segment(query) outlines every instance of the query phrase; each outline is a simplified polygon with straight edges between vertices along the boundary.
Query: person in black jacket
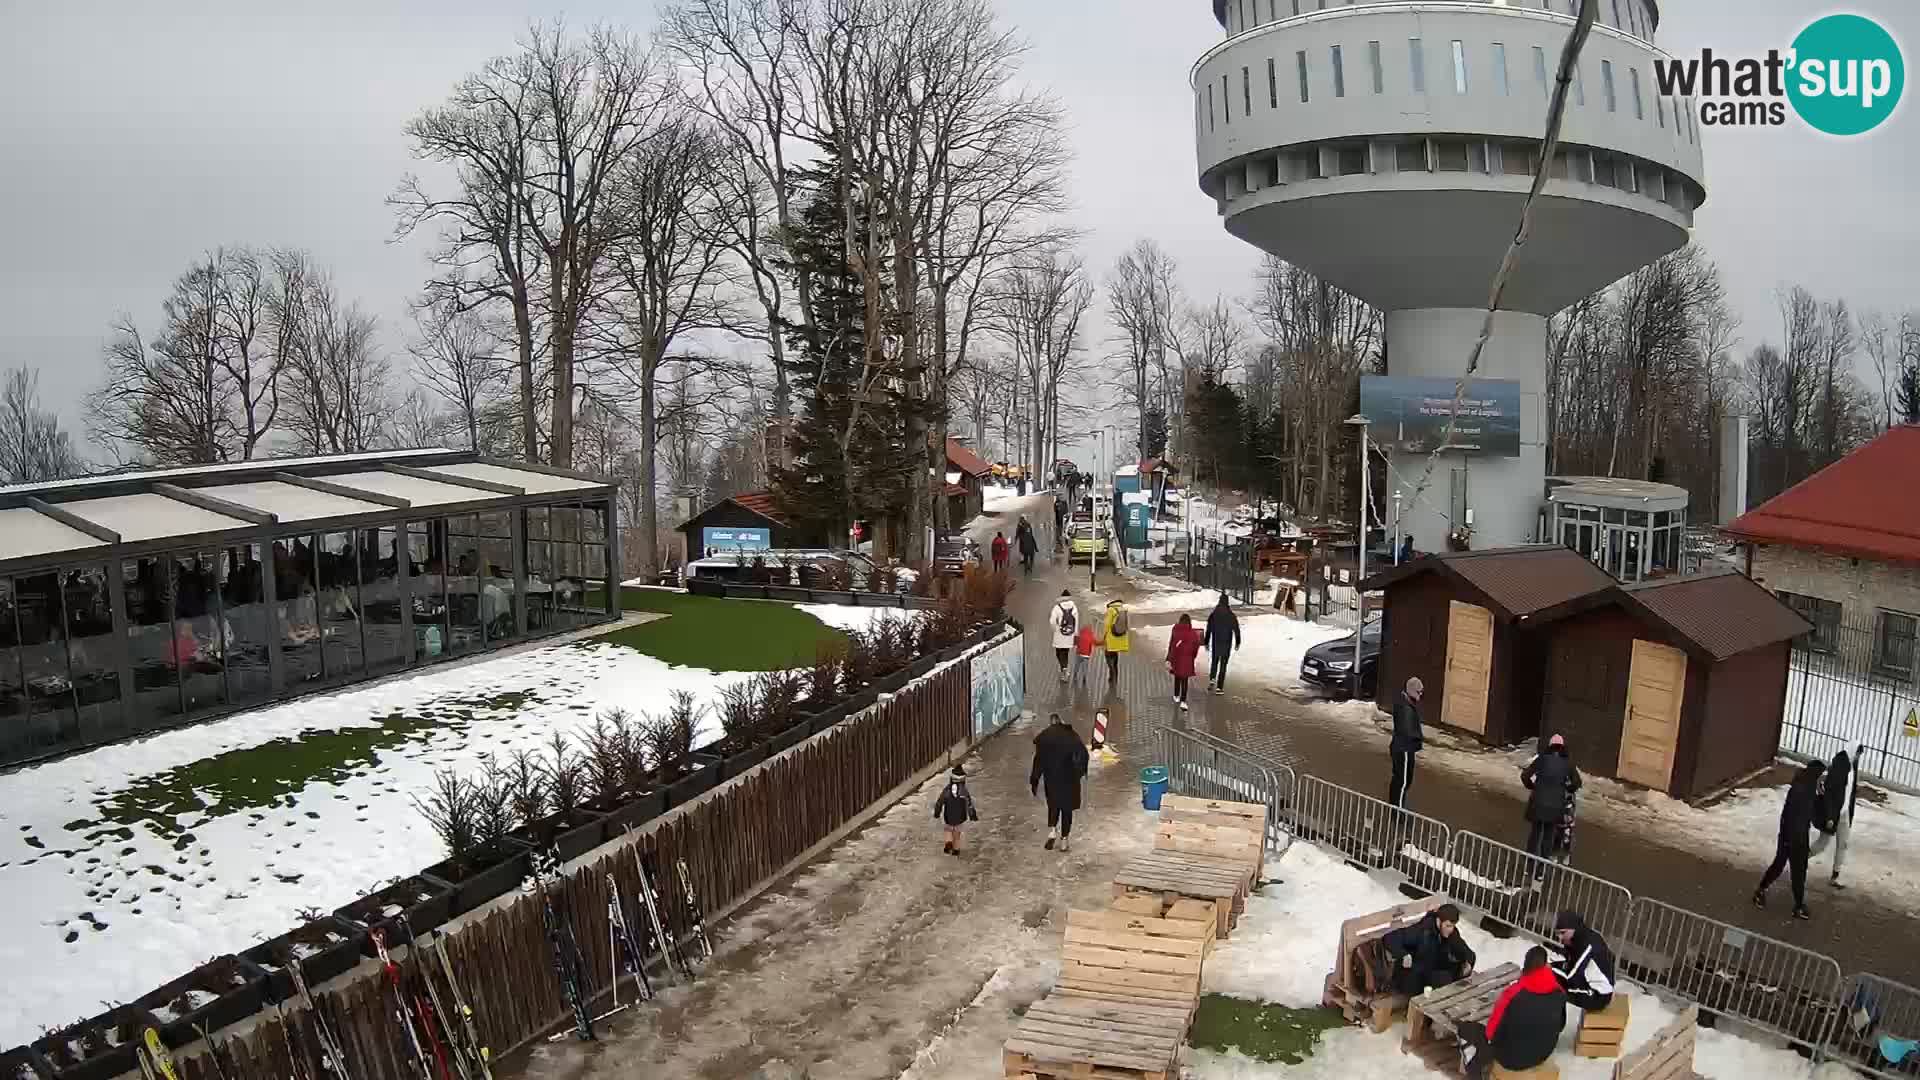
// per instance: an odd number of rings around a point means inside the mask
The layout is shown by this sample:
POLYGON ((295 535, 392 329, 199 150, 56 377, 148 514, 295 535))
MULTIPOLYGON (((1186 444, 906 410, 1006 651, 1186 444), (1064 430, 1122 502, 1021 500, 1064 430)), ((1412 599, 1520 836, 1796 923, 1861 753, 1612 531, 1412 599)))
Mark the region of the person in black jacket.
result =
POLYGON ((1752 897, 1755 906, 1765 908, 1765 892, 1790 864, 1795 905, 1792 916, 1798 919, 1811 918, 1805 903, 1806 870, 1810 854, 1810 829, 1822 816, 1824 763, 1817 760, 1804 765, 1791 784, 1783 808, 1775 856, 1752 897))
POLYGON ((1554 970, 1566 992, 1568 1001, 1586 1011, 1604 1010, 1611 1003, 1615 989, 1615 959, 1608 944, 1600 934, 1587 926, 1582 915, 1572 910, 1562 910, 1556 917, 1553 934, 1546 946, 1560 953, 1564 963, 1554 965, 1554 970))
POLYGON ((1015 544, 1020 554, 1025 575, 1031 577, 1038 546, 1033 526, 1022 516, 1019 520, 1016 532, 1015 544))
POLYGON ((1823 821, 1817 825, 1819 831, 1810 848, 1810 854, 1819 855, 1831 840, 1835 848, 1829 884, 1836 889, 1843 889, 1839 878, 1847 853, 1851 827, 1857 802, 1857 775, 1848 752, 1844 749, 1836 753, 1825 775, 1825 796, 1823 821))
POLYGON ((1422 723, 1419 706, 1424 690, 1422 680, 1417 677, 1409 677, 1393 709, 1393 732, 1390 744, 1391 773, 1388 802, 1394 806, 1404 808, 1414 772, 1415 756, 1423 747, 1422 723))
POLYGON ((1073 816, 1080 803, 1080 781, 1088 772, 1089 752, 1074 728, 1056 713, 1051 715, 1049 725, 1034 740, 1035 753, 1030 774, 1030 788, 1037 796, 1044 781, 1047 802, 1049 832, 1044 847, 1050 849, 1069 850, 1073 816))
POLYGON ((967 822, 979 820, 977 810, 966 784, 966 775, 962 764, 955 763, 941 795, 934 805, 934 818, 943 820, 945 836, 944 853, 951 855, 958 855, 962 847, 961 830, 967 822))
POLYGON ((1216 605, 1208 617, 1202 646, 1210 653, 1210 689, 1214 694, 1224 693, 1224 684, 1232 651, 1241 644, 1241 635, 1239 622, 1231 607, 1228 593, 1222 592, 1216 605))
MULTIPOLYGON (((1521 773, 1521 781, 1530 793, 1525 814, 1530 827, 1526 851, 1544 861, 1551 857, 1556 834, 1566 816, 1572 795, 1582 784, 1580 775, 1569 759, 1564 739, 1557 733, 1549 738, 1547 746, 1521 773)), ((1534 875, 1536 881, 1544 877, 1544 864, 1535 864, 1534 875)))
POLYGON ((1443 904, 1425 916, 1421 921, 1388 933, 1381 942, 1391 966, 1390 980, 1396 992, 1414 996, 1430 988, 1445 985, 1471 974, 1477 956, 1457 931, 1461 912, 1452 904, 1443 904))
POLYGON ((1524 955, 1522 975, 1499 994, 1485 1023, 1470 1020, 1460 1025, 1459 1034, 1466 1047, 1463 1071, 1469 1080, 1480 1080, 1490 1072, 1490 1062, 1498 1062, 1503 1069, 1523 1073, 1550 1059, 1564 1026, 1567 997, 1549 966, 1547 950, 1535 945, 1524 955))

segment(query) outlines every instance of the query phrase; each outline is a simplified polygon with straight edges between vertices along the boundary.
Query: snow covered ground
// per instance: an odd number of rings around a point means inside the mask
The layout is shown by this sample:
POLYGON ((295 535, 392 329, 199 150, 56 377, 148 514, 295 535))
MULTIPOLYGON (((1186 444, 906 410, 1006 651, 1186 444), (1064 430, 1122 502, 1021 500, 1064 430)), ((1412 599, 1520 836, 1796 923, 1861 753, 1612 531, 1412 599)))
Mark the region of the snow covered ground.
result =
MULTIPOLYGON (((29 1041, 48 1028, 98 1013, 110 1002, 130 1001, 216 954, 239 951, 297 925, 304 909, 332 910, 389 881, 442 859, 441 845, 412 801, 439 768, 476 771, 483 755, 539 748, 556 732, 575 733, 600 710, 619 706, 634 714, 665 709, 677 689, 711 704, 725 686, 752 676, 672 666, 621 646, 589 643, 551 646, 298 701, 100 749, 0 776, 0 971, 0 1047, 29 1041)), ((867 623, 887 609, 806 609, 843 626, 867 623)), ((719 721, 708 714, 696 744, 719 737, 719 721)))

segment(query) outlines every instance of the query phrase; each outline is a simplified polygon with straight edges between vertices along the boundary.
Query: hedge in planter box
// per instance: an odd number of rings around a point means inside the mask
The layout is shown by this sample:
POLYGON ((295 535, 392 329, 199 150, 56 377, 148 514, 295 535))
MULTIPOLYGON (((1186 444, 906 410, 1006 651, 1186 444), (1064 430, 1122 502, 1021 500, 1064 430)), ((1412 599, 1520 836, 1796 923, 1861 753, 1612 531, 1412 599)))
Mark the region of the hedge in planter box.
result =
POLYGON ((142 1009, 127 1005, 54 1031, 31 1044, 61 1080, 107 1080, 137 1068, 136 1046, 141 1045, 146 1029, 159 1027, 156 1020, 142 1009))
POLYGON ((413 875, 397 881, 337 910, 335 914, 350 924, 365 929, 370 936, 363 949, 366 955, 378 955, 371 939, 372 932, 382 932, 389 947, 409 942, 413 936, 437 928, 448 919, 452 891, 446 884, 413 875))
POLYGON ((360 961, 366 934, 364 929, 344 922, 331 914, 316 918, 297 928, 246 950, 240 955, 267 974, 267 983, 263 993, 272 1001, 288 1001, 295 993, 295 985, 287 969, 292 963, 298 963, 310 987, 319 985, 348 971, 360 961))
POLYGON ((262 969, 239 956, 219 956, 136 1000, 133 1005, 153 1015, 158 1022, 161 1039, 170 1046, 184 1045, 197 1038, 196 1030, 216 1031, 253 1015, 261 1008, 267 975, 262 969))

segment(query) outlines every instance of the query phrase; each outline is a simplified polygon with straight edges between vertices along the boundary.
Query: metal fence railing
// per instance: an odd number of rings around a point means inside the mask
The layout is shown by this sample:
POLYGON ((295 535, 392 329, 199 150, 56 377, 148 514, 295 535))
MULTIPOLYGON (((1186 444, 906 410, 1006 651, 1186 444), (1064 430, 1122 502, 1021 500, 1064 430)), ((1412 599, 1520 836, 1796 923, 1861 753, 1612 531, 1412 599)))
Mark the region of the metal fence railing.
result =
POLYGON ((1533 938, 1544 941, 1551 933, 1556 915, 1562 910, 1578 911, 1589 925, 1611 940, 1619 940, 1628 927, 1634 897, 1625 888, 1557 862, 1546 860, 1472 832, 1463 831, 1454 833, 1448 857, 1449 880, 1443 891, 1460 903, 1481 910, 1533 938))
POLYGON ((1637 897, 1627 933, 1619 940, 1620 974, 1648 988, 1667 991, 1698 1003, 1703 1010, 1726 1015, 1810 1049, 1825 1045, 1842 1005, 1842 976, 1838 963, 1829 957, 1658 901, 1637 897))
POLYGON ((1854 756, 1862 775, 1911 789, 1920 788, 1920 755, 1902 734, 1905 717, 1920 705, 1920 673, 1916 668, 1916 647, 1911 637, 1895 631, 1910 624, 1909 616, 1881 613, 1886 625, 1839 622, 1813 607, 1820 603, 1788 593, 1781 597, 1815 623, 1816 628, 1793 643, 1779 750, 1799 756, 1826 759, 1845 748, 1854 756))
POLYGON ((1284 850, 1289 838, 1284 816, 1294 792, 1295 773, 1285 764, 1261 760, 1257 755, 1203 733, 1172 727, 1163 732, 1171 790, 1178 794, 1231 801, 1263 803, 1268 811, 1265 844, 1269 850, 1284 850))
POLYGON ((1842 991, 1842 1010, 1824 1046, 1825 1056, 1844 1062, 1859 1072, 1885 1080, 1909 1080, 1920 1076, 1920 1048, 1912 1045, 1920 1036, 1920 990, 1870 974, 1859 974, 1850 979, 1842 991))
POLYGON ((1368 867, 1398 870, 1411 884, 1431 892, 1443 892, 1449 879, 1447 856, 1451 845, 1451 831, 1446 824, 1306 774, 1297 778, 1290 822, 1296 835, 1336 849, 1350 859, 1368 867))

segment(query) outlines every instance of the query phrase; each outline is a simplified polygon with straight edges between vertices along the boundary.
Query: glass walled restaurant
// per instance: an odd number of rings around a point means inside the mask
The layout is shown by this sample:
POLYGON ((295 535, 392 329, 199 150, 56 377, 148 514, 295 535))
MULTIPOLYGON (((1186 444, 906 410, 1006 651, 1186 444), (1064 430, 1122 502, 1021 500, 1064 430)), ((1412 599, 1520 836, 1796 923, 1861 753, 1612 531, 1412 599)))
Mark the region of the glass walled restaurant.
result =
POLYGON ((359 456, 269 461, 0 488, 0 765, 167 728, 181 723, 610 620, 619 614, 608 568, 619 566, 613 486, 580 474, 446 451, 406 451, 359 456))
POLYGON ((1548 503, 1543 512, 1543 535, 1582 554, 1618 580, 1628 583, 1687 572, 1685 526, 1689 496, 1685 488, 1663 483, 1606 477, 1549 477, 1548 503))

